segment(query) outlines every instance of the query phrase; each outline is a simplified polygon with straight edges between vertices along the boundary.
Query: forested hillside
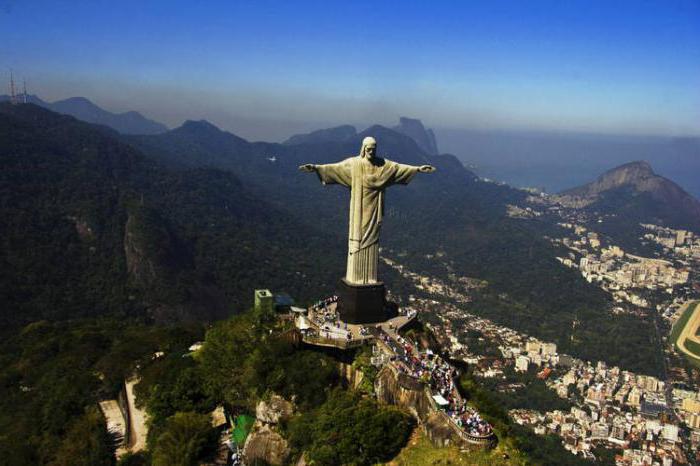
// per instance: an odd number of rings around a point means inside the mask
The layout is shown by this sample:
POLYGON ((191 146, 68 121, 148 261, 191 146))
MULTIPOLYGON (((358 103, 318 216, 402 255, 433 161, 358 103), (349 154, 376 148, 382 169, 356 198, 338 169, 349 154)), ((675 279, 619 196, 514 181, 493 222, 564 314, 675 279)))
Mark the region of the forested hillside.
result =
POLYGON ((248 306, 253 287, 268 287, 291 292, 302 299, 311 297, 332 286, 333 270, 339 270, 341 255, 326 255, 327 268, 318 268, 314 261, 315 250, 332 251, 330 238, 250 193, 232 172, 209 169, 169 170, 143 156, 139 151, 116 140, 113 132, 29 105, 14 106, 0 104, 0 211, 2 244, 0 250, 0 282, 3 305, 0 318, 5 328, 39 319, 62 319, 110 314, 123 315, 145 315, 159 322, 217 319, 248 306))

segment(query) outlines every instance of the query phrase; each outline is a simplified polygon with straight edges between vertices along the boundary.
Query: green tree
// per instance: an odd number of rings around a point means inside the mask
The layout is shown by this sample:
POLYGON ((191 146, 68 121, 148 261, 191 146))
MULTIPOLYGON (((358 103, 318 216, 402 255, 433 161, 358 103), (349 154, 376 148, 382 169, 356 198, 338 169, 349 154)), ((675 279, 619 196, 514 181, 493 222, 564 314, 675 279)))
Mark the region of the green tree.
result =
POLYGON ((179 412, 166 420, 164 429, 158 437, 152 455, 152 466, 195 466, 216 440, 216 432, 211 426, 210 416, 192 412, 179 412))
POLYGON ((233 407, 238 407, 244 409, 251 408, 244 378, 244 363, 257 344, 254 323, 249 312, 217 324, 207 332, 204 346, 199 357, 203 374, 206 374, 205 387, 209 393, 233 407))
POLYGON ((68 430, 57 451, 55 459, 50 462, 50 466, 111 466, 115 464, 113 445, 114 441, 106 429, 103 417, 99 410, 95 407, 89 407, 83 416, 73 423, 68 430))
POLYGON ((119 459, 117 466, 150 466, 150 457, 147 452, 143 452, 130 453, 132 452, 126 454, 119 459))
POLYGON ((297 452, 305 451, 309 459, 320 465, 339 465, 348 464, 365 465, 388 461, 395 456, 407 441, 414 424, 413 418, 396 408, 379 406, 373 399, 365 399, 357 392, 335 389, 326 402, 316 410, 297 417, 290 422, 289 430, 291 443, 297 452))

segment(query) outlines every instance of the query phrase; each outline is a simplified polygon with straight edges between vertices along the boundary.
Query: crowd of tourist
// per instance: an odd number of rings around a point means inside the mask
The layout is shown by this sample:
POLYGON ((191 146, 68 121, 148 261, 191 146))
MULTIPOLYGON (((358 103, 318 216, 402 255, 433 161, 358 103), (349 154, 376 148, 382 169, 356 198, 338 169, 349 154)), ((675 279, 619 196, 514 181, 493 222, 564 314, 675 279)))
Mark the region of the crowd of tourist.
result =
POLYGON ((320 301, 311 306, 309 317, 320 329, 340 328, 341 324, 338 313, 335 306, 333 304, 337 302, 337 296, 333 296, 320 301))
POLYGON ((400 336, 394 340, 384 332, 380 332, 380 339, 391 348, 396 356, 396 367, 404 373, 428 384, 433 395, 440 395, 447 403, 443 408, 445 412, 455 424, 472 436, 487 436, 493 434, 490 424, 481 418, 478 412, 468 406, 459 394, 454 384, 455 370, 446 362, 430 350, 420 351, 412 343, 400 336))
POLYGON ((316 311, 322 310, 323 309, 327 309, 332 304, 337 303, 338 299, 338 295, 334 295, 319 301, 312 305, 312 309, 316 311))
POLYGON ((460 399, 459 401, 452 402, 446 412, 454 422, 472 436, 488 436, 492 434, 492 429, 489 423, 483 419, 481 417, 478 412, 469 407, 464 400, 460 399))
MULTIPOLYGON (((320 336, 326 338, 342 339, 353 340, 353 332, 347 323, 341 321, 335 305, 338 301, 338 297, 334 295, 323 300, 321 300, 312 305, 310 309, 309 317, 318 328, 320 336)), ((370 336, 371 333, 369 328, 362 325, 359 329, 360 338, 370 336)))

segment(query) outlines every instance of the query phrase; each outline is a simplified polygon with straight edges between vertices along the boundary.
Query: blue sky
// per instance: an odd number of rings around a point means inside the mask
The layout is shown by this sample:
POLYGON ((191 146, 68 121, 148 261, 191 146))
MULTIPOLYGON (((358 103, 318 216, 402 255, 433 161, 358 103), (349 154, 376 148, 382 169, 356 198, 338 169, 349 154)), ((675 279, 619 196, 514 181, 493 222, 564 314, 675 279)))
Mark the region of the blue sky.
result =
POLYGON ((26 77, 29 90, 50 101, 80 94, 113 111, 134 109, 174 127, 185 119, 205 118, 229 130, 255 139, 279 139, 294 131, 345 123, 393 123, 399 115, 416 116, 435 127, 519 129, 645 134, 700 135, 700 1, 478 1, 315 2, 77 1, 0 0, 0 66, 4 75, 11 66, 19 77, 26 77))

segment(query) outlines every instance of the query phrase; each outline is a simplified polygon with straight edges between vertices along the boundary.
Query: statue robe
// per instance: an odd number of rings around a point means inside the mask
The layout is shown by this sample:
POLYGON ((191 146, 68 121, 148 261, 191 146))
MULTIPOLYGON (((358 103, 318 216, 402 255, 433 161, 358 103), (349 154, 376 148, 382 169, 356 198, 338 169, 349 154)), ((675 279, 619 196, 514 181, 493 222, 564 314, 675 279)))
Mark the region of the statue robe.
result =
POLYGON ((408 184, 418 171, 419 167, 402 164, 375 157, 371 161, 361 156, 355 156, 333 164, 316 165, 317 173, 323 184, 339 184, 351 189, 351 197, 349 217, 349 237, 346 281, 352 284, 377 284, 378 244, 384 209, 384 189, 394 184, 408 184))

